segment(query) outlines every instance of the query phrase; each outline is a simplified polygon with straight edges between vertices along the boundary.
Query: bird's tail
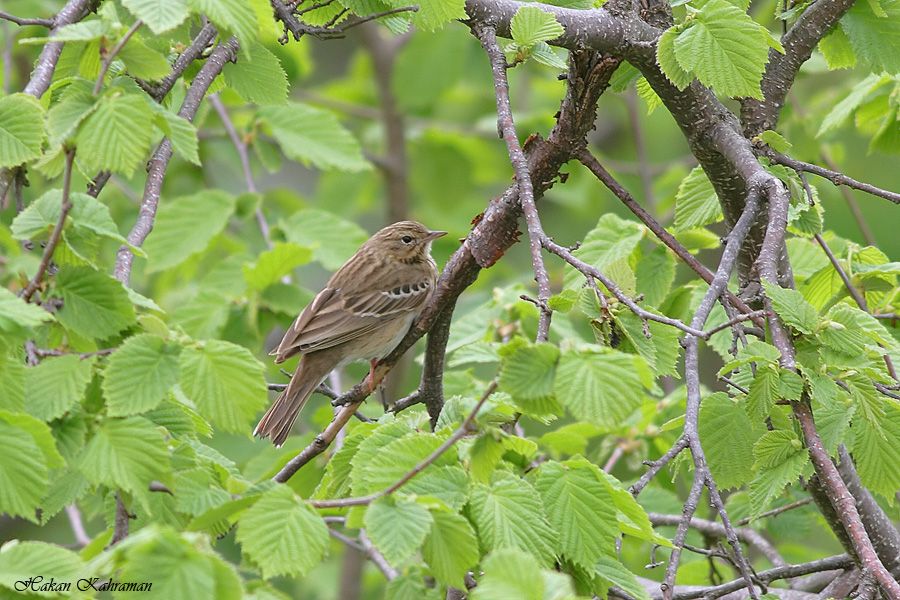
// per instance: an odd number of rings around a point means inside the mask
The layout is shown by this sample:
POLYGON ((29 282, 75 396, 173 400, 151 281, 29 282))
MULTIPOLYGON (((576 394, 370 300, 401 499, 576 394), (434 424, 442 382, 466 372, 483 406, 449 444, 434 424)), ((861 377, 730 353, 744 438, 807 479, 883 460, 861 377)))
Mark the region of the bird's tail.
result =
POLYGON ((297 370, 286 388, 279 395, 255 428, 254 435, 263 438, 270 438, 275 447, 280 447, 286 440, 299 413, 309 398, 322 382, 330 371, 329 366, 325 361, 318 361, 314 355, 307 355, 302 358, 297 370))

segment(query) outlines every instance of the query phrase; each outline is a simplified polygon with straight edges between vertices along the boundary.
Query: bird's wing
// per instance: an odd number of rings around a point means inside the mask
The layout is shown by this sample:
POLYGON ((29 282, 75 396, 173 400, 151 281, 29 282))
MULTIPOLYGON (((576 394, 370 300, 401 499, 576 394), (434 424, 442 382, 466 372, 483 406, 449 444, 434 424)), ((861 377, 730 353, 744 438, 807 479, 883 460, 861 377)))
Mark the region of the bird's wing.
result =
POLYGON ((389 320, 420 311, 430 294, 433 284, 429 279, 418 283, 396 286, 389 289, 353 293, 330 287, 325 288, 299 316, 285 335, 281 343, 273 353, 277 356, 276 362, 282 362, 294 354, 320 350, 338 345, 368 334, 389 320))

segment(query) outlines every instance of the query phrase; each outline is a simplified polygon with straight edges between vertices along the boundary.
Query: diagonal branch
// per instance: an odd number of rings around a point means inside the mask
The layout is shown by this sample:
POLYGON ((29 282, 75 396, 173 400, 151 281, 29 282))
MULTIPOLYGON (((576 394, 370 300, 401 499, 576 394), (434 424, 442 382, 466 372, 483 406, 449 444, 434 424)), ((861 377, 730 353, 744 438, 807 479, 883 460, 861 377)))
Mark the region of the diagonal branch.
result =
POLYGON ((844 186, 868 193, 888 200, 896 204, 900 204, 900 193, 883 189, 868 183, 862 182, 836 171, 813 164, 804 162, 776 152, 769 152, 769 156, 774 162, 788 167, 798 172, 805 172, 814 174, 826 179, 836 186, 844 186))
POLYGON ((506 59, 497 42, 495 30, 491 27, 481 24, 472 24, 472 32, 479 40, 490 60, 496 97, 498 130, 506 144, 509 158, 514 170, 519 193, 519 201, 526 221, 532 265, 538 286, 538 305, 540 316, 536 341, 543 342, 548 340, 551 317, 551 311, 547 303, 550 296, 550 288, 549 279, 542 255, 542 239, 543 233, 534 198, 534 193, 527 160, 518 140, 510 104, 506 59))
MULTIPOLYGON (((138 217, 127 238, 130 245, 140 247, 153 228, 161 192, 164 176, 173 152, 171 142, 167 137, 160 144, 150 160, 147 179, 138 217)), ((201 102, 214 79, 221 73, 225 63, 236 59, 238 48, 237 39, 233 37, 216 47, 195 77, 186 93, 178 115, 191 122, 198 111, 201 102)), ((134 256, 128 246, 122 246, 118 250, 114 272, 116 278, 127 286, 129 282, 134 256)))

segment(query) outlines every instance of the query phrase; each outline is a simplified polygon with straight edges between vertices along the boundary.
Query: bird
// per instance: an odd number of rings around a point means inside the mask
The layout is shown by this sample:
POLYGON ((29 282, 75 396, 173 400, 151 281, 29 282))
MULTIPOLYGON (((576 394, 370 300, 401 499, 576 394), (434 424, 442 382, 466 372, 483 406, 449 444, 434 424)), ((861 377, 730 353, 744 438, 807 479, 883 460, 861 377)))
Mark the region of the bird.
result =
POLYGON ((426 305, 434 290, 438 272, 431 251, 432 242, 447 233, 429 229, 417 221, 400 221, 384 227, 365 242, 338 270, 291 325, 280 343, 270 354, 277 365, 300 353, 301 357, 298 367, 287 386, 276 399, 255 428, 253 435, 269 439, 278 448, 284 443, 303 406, 331 371, 354 361, 370 360, 369 386, 374 389, 374 371, 378 362, 395 349, 426 305))

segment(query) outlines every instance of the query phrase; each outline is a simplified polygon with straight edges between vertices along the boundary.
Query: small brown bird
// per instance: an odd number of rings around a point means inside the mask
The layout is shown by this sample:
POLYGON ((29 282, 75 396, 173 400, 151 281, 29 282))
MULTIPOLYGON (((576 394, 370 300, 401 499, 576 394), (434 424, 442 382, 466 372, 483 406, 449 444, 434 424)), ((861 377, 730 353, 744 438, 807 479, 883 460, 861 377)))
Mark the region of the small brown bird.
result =
POLYGON ((299 353, 302 357, 297 370, 289 383, 257 425, 253 435, 268 437, 278 447, 284 443, 303 405, 332 370, 357 360, 371 360, 370 384, 377 361, 388 355, 400 342, 425 306, 433 291, 437 276, 436 264, 430 254, 432 241, 447 233, 443 231, 432 231, 416 221, 401 221, 388 226, 377 232, 330 278, 325 287, 301 313, 272 354, 278 364, 299 353))

